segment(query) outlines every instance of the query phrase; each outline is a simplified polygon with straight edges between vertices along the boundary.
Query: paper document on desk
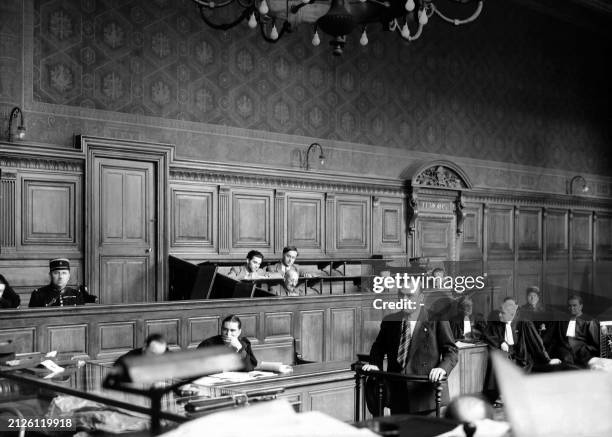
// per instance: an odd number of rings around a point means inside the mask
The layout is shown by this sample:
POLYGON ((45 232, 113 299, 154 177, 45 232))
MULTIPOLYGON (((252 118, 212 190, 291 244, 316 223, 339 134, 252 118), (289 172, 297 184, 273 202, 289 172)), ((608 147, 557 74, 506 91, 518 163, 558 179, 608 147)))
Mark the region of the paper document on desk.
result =
POLYGON ((251 437, 378 437, 373 432, 367 429, 358 429, 339 420, 317 411, 301 413, 296 413, 287 400, 277 400, 223 412, 216 413, 190 421, 167 433, 163 434, 164 437, 200 437, 204 435, 213 435, 217 437, 242 437, 248 434, 251 437))
POLYGON ((193 381, 193 384, 200 385, 212 385, 231 382, 229 383, 251 381, 258 378, 265 377, 274 376, 276 373, 263 371, 252 371, 250 372, 224 372, 206 376, 193 381))
POLYGON ((581 435, 592 437, 612 437, 612 373, 592 370, 580 370, 526 375, 516 366, 501 354, 494 351, 491 356, 506 413, 515 437, 542 437, 546 436, 567 437, 581 435))

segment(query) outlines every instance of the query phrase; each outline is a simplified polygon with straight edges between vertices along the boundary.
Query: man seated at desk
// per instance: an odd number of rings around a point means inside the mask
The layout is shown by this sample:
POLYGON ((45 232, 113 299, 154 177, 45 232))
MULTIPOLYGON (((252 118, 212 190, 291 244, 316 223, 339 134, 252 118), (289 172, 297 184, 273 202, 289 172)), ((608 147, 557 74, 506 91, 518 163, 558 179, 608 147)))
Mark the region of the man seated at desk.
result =
POLYGON ((297 247, 293 246, 288 246, 283 248, 282 257, 280 262, 267 266, 267 272, 272 274, 276 274, 282 277, 284 277, 287 271, 294 270, 299 276, 310 277, 312 276, 308 273, 302 272, 297 264, 294 263, 298 255, 298 251, 297 247))
POLYGON ((29 307, 72 306, 95 302, 96 297, 88 294, 86 290, 72 288, 67 286, 70 279, 70 264, 68 259, 62 258, 54 259, 49 262, 49 268, 50 284, 33 291, 29 303, 29 307))
POLYGON ((197 347, 200 348, 223 345, 231 349, 240 356, 244 364, 243 371, 250 371, 254 370, 258 363, 253 353, 250 341, 245 337, 241 337, 241 321, 239 317, 235 315, 230 315, 222 320, 221 334, 203 340, 197 347))
MULTIPOLYGON (((450 373, 458 361, 458 352, 448 321, 431 320, 427 310, 422 307, 423 295, 419 282, 415 288, 400 288, 399 299, 408 299, 413 303, 401 311, 384 317, 377 337, 370 350, 370 364, 363 365, 363 370, 381 370, 385 353, 388 361, 387 371, 407 375, 426 375, 431 382, 437 382, 450 373)), ((390 385, 391 410, 392 414, 431 414, 435 409, 434 392, 431 385, 426 383, 393 381, 390 385)), ((447 386, 444 386, 441 400, 446 403, 449 398, 447 386)))
POLYGON ((245 265, 237 266, 232 267, 227 275, 228 276, 237 280, 248 279, 255 279, 267 276, 262 269, 259 268, 264 258, 262 253, 256 250, 252 250, 248 252, 245 265))
POLYGON ((138 356, 149 355, 161 355, 169 351, 165 338, 161 334, 155 333, 148 336, 145 341, 143 347, 134 349, 121 356, 115 361, 115 365, 121 364, 127 358, 138 356))

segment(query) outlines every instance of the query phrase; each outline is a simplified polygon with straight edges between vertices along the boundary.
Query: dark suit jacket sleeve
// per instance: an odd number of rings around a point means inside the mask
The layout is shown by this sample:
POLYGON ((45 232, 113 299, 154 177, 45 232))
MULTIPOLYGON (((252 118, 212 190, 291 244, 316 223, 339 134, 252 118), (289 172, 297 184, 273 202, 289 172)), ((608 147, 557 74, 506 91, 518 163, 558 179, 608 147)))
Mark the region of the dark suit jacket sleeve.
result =
POLYGON ((45 307, 44 295, 42 293, 39 289, 33 291, 30 297, 29 305, 27 306, 32 307, 45 307))
POLYGON ((505 326, 500 322, 493 321, 489 321, 484 328, 483 333, 483 340, 492 348, 496 349, 500 349, 501 345, 504 341, 505 326))
POLYGON ((251 345, 250 341, 246 338, 241 338, 240 341, 243 346, 239 353, 244 363, 244 371, 252 371, 256 367, 258 362, 252 351, 251 345))
POLYGON ((545 348, 542 340, 535 327, 534 323, 532 321, 524 320, 518 322, 519 336, 524 342, 525 351, 524 352, 524 356, 531 361, 531 364, 547 364, 550 360, 549 356, 545 348))
POLYGON ((441 361, 437 367, 444 369, 447 375, 448 375, 455 366, 458 360, 458 349, 455 343, 449 322, 447 321, 437 322, 437 337, 438 347, 441 353, 441 361))
POLYGON ((377 366, 382 370, 384 356, 387 352, 390 332, 389 331, 389 323, 383 320, 381 323, 380 329, 376 339, 373 344, 370 351, 370 364, 373 364, 377 366))
POLYGON ((20 304, 20 298, 18 294, 14 292, 12 288, 7 286, 4 291, 2 297, 0 297, 0 308, 17 308, 20 304))

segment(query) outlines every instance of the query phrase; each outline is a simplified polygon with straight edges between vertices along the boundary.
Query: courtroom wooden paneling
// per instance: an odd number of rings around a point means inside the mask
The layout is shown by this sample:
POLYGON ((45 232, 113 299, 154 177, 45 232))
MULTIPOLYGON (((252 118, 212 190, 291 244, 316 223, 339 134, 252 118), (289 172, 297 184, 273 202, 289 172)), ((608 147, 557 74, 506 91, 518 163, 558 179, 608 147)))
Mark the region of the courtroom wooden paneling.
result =
POLYGON ((317 362, 324 361, 325 357, 325 348, 326 344, 324 335, 325 321, 325 309, 317 309, 313 310, 303 310, 299 312, 300 324, 300 348, 303 359, 317 362))
POLYGON ((36 327, 30 327, 28 328, 6 328, 0 329, 0 341, 5 341, 12 340, 15 347, 15 352, 18 354, 29 353, 37 351, 38 347, 36 343, 37 336, 36 327))
POLYGON ((279 339, 285 339, 292 336, 292 322, 293 312, 287 312, 281 313, 275 312, 277 313, 264 313, 264 341, 279 339))
POLYGON ((569 234, 568 223, 568 210, 547 209, 545 214, 546 242, 547 258, 557 258, 561 256, 566 256, 569 248, 568 243, 569 234))
POLYGON ((558 261, 547 261, 544 279, 544 301, 548 304, 556 305, 561 307, 565 307, 569 291, 569 287, 568 260, 560 260, 558 261))
POLYGON ((487 221, 487 232, 489 258, 504 258, 513 257, 514 251, 514 218, 513 220, 514 209, 512 206, 500 205, 493 205, 488 208, 487 221))
POLYGON ((294 337, 305 360, 320 362, 345 359, 354 360, 356 344, 360 344, 361 310, 371 305, 374 293, 359 294, 273 298, 175 302, 125 305, 92 305, 46 309, 3 310, 0 320, 0 333, 9 333, 19 341, 23 352, 48 352, 52 346, 63 352, 88 354, 93 359, 112 360, 132 344, 138 348, 150 333, 160 333, 167 337, 169 345, 173 348, 184 348, 195 347, 203 339, 219 333, 219 321, 229 314, 237 314, 243 322, 242 331, 254 344, 275 344, 294 337))
POLYGON ((218 316, 208 316, 206 317, 193 317, 188 319, 187 330, 186 334, 188 339, 187 346, 189 348, 196 347, 205 339, 216 335, 220 333, 220 328, 221 318, 218 316))
POLYGON ((100 280, 99 299, 100 303, 108 304, 117 303, 135 303, 148 301, 152 284, 149 278, 149 256, 143 256, 122 257, 116 256, 100 256, 99 261, 99 276, 100 280))
POLYGON ((542 246, 542 212, 540 208, 531 208, 523 207, 518 209, 518 226, 517 230, 518 238, 518 242, 519 258, 536 258, 541 256, 542 246))
POLYGON ((3 171, 0 167, 0 248, 2 248, 2 252, 14 252, 16 243, 15 239, 16 203, 16 183, 17 173, 13 171, 3 171))
POLYGON ((335 237, 333 251, 337 253, 343 253, 347 256, 364 255, 368 255, 371 250, 370 242, 371 224, 371 211, 370 198, 363 196, 357 196, 338 194, 335 198, 334 206, 335 210, 335 223, 332 224, 335 228, 335 237))
POLYGON ((417 223, 418 247, 418 255, 429 258, 432 260, 448 260, 454 258, 455 236, 455 228, 453 218, 447 218, 421 215, 417 223))
POLYGON ((323 240, 324 236, 324 194, 296 193, 287 193, 286 197, 287 207, 286 223, 287 233, 287 245, 298 247, 301 254, 315 255, 322 255, 324 252, 324 244, 323 240))
POLYGON ((330 343, 331 347, 329 360, 334 361, 349 360, 356 359, 355 347, 357 323, 356 308, 330 308, 330 325, 327 331, 330 336, 330 343))
POLYGON ((592 290, 593 274, 593 264, 591 260, 578 260, 574 259, 571 263, 570 268, 571 278, 570 289, 579 292, 588 293, 592 290))
POLYGON ((471 259, 480 259, 483 257, 482 238, 483 229, 482 222, 482 218, 483 214, 482 209, 482 205, 474 204, 466 204, 466 205, 463 211, 464 217, 460 256, 460 259, 464 260, 471 259))
POLYGON ((608 214, 598 214, 595 225, 596 231, 596 239, 597 259, 612 259, 612 215, 608 214))
POLYGON ((373 252, 383 254, 392 254, 405 253, 406 242, 404 201, 400 198, 380 197, 374 198, 372 226, 373 242, 373 252))
POLYGON ((201 253, 216 252, 217 235, 217 192, 216 187, 198 185, 194 186, 179 186, 173 185, 171 189, 171 195, 172 227, 170 235, 170 242, 171 250, 190 251, 201 253))
POLYGON ((231 194, 232 198, 231 206, 232 226, 231 232, 232 238, 232 248, 234 252, 244 254, 252 249, 258 249, 264 252, 271 252, 273 247, 272 236, 272 220, 273 190, 233 190, 231 194))
MULTIPOLYGON (((75 325, 65 324, 47 327, 47 343, 48 351, 56 351, 59 353, 68 353, 76 355, 87 355, 89 342, 88 336, 90 332, 89 325, 84 323, 75 325)), ((55 320, 56 324, 61 320, 55 320)))
POLYGON ((324 388, 313 389, 308 392, 308 411, 321 411, 337 419, 344 421, 354 421, 354 412, 355 398, 354 385, 347 382, 330 384, 324 388))
POLYGON ((593 245, 592 213, 587 211, 579 211, 575 210, 571 212, 572 254, 573 258, 578 258, 591 257, 593 245))
POLYGON ((137 338, 136 340, 137 325, 136 321, 119 322, 98 323, 98 332, 100 349, 98 357, 102 358, 106 356, 114 357, 137 347, 137 338))
POLYGON ((181 337, 181 330, 180 328, 181 320, 177 318, 173 318, 171 319, 153 319, 145 321, 144 326, 144 337, 146 338, 152 334, 161 334, 166 340, 169 348, 180 348, 184 343, 181 337))
POLYGON ((63 247, 78 246, 80 241, 77 230, 80 226, 80 215, 81 205, 80 178, 76 176, 68 177, 64 175, 56 178, 23 175, 21 178, 22 206, 22 215, 25 219, 22 224, 20 244, 25 248, 40 250, 40 246, 58 246, 63 247))
POLYGON ((501 304, 501 300, 506 296, 515 297, 514 280, 514 261, 503 261, 499 260, 497 261, 491 261, 488 263, 487 278, 488 287, 494 287, 498 294, 495 295, 495 299, 492 305, 496 308, 501 304))
MULTIPOLYGON (((516 294, 517 302, 521 305, 526 304, 526 289, 531 286, 538 286, 542 291, 542 279, 541 275, 542 269, 542 262, 539 260, 519 260, 517 265, 516 286, 516 294)), ((543 303, 546 304, 545 300, 543 303)))
POLYGON ((449 396, 452 399, 459 395, 481 393, 483 389, 484 385, 487 366, 488 350, 486 345, 482 344, 477 344, 473 345, 459 347, 457 364, 448 377, 449 396))

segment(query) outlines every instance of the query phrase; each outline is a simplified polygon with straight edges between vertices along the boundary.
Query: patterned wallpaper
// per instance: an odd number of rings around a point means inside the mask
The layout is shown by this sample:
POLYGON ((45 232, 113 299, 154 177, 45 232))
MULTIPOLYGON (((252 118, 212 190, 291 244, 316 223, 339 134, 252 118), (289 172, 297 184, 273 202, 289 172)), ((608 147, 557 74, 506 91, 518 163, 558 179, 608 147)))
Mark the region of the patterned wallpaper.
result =
POLYGON ((269 45, 244 25, 224 33, 206 28, 190 0, 42 0, 34 2, 33 92, 34 101, 222 125, 482 159, 612 175, 610 105, 612 69, 603 65, 611 49, 585 30, 578 29, 507 1, 487 1, 481 18, 467 27, 457 28, 432 18, 421 39, 409 45, 388 32, 371 32, 367 48, 359 47, 357 34, 350 36, 343 58, 334 58, 325 38, 318 48, 311 46, 309 26, 303 26, 277 44, 269 45))

